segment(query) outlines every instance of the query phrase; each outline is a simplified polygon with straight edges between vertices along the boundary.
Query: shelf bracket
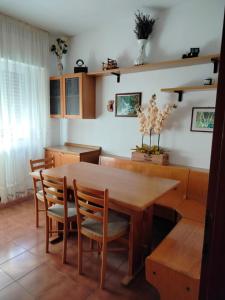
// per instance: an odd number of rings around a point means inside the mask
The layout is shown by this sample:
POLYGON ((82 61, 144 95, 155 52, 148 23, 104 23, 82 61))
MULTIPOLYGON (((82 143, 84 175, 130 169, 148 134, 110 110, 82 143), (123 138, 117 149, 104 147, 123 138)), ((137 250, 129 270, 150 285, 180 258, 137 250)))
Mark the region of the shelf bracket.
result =
POLYGON ((173 90, 175 91, 173 92, 178 94, 178 101, 181 102, 183 97, 183 90, 173 90))
POLYGON ((214 74, 218 73, 218 71, 219 59, 214 57, 215 58, 211 58, 211 62, 214 64, 213 73, 216 73, 214 74))
POLYGON ((111 74, 116 76, 117 78, 117 83, 121 82, 120 81, 120 73, 112 72, 111 73, 111 74))

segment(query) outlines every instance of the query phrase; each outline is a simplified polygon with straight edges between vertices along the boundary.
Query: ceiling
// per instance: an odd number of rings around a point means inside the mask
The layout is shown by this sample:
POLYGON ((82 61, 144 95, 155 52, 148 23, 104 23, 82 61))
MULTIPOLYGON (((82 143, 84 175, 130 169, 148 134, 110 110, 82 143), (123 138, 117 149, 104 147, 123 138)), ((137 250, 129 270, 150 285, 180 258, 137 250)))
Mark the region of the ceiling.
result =
POLYGON ((72 36, 77 34, 103 25, 115 21, 116 17, 118 19, 124 18, 133 13, 138 9, 155 7, 156 8, 168 8, 176 4, 186 0, 63 0, 0 0, 0 12, 10 16, 21 20, 48 31, 53 34, 62 34, 72 36))

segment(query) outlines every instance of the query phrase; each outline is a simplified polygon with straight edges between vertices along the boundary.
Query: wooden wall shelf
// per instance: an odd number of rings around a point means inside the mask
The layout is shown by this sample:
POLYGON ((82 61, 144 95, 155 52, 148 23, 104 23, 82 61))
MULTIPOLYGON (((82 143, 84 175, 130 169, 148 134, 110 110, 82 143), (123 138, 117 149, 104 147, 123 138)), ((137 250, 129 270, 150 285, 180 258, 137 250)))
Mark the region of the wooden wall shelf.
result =
POLYGON ((89 76, 96 76, 94 77, 101 76, 116 75, 141 72, 147 71, 164 69, 180 67, 193 65, 202 64, 213 63, 214 65, 214 72, 216 72, 218 67, 219 58, 219 54, 210 54, 208 55, 198 57, 182 59, 165 61, 135 66, 120 68, 109 70, 102 71, 102 70, 97 71, 88 73, 89 76))
POLYGON ((217 89, 217 83, 210 85, 188 86, 180 86, 172 88, 165 88, 161 89, 161 92, 176 93, 179 95, 178 100, 178 101, 182 101, 182 97, 184 92, 200 91, 209 90, 217 89))

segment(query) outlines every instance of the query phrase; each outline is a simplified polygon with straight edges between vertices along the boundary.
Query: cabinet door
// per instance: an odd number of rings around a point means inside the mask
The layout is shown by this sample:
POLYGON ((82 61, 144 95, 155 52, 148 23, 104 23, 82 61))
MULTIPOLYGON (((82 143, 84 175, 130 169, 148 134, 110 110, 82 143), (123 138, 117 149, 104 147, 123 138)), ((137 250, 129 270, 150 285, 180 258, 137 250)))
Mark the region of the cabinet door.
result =
POLYGON ((63 153, 62 156, 62 164, 67 164, 76 163, 80 161, 80 157, 74 154, 63 153))
POLYGON ((62 153, 56 151, 46 150, 45 151, 45 156, 46 158, 51 157, 53 156, 55 160, 55 167, 61 166, 62 164, 62 153))
POLYGON ((65 112, 64 115, 66 118, 81 118, 82 116, 82 112, 81 97, 82 97, 81 93, 82 89, 81 84, 81 75, 79 74, 73 74, 69 75, 64 75, 63 81, 64 91, 64 108, 65 112))
POLYGON ((62 96, 62 83, 61 85, 62 80, 61 77, 51 77, 50 80, 50 116, 53 118, 59 118, 63 116, 62 96))

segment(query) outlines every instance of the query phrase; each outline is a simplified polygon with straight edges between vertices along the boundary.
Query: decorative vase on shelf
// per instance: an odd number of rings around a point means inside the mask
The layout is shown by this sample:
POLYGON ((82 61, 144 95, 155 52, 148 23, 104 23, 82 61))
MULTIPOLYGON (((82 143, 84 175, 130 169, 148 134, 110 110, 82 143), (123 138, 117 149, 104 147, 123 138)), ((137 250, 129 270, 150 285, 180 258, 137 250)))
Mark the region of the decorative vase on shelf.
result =
POLYGON ((57 58, 57 69, 60 76, 63 75, 63 67, 62 60, 59 58, 57 58))
POLYGON ((135 61, 135 65, 142 65, 144 64, 145 56, 145 48, 147 41, 147 39, 139 39, 137 40, 138 42, 139 51, 138 56, 135 61))

